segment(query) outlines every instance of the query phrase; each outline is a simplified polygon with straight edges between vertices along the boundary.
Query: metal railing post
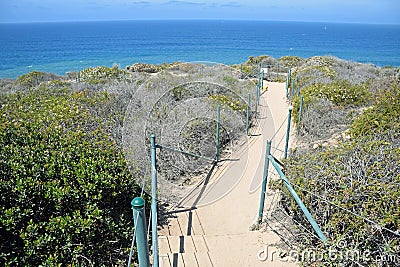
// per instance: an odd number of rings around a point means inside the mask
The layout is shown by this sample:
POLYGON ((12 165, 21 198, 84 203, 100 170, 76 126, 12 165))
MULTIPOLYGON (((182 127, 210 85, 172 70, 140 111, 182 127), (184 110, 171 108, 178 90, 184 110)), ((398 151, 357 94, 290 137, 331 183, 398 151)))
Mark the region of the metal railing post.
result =
POLYGON ((266 150, 265 159, 263 177, 263 181, 261 191, 260 204, 259 208, 258 223, 261 223, 263 215, 264 206, 266 194, 267 183, 269 163, 269 158, 271 147, 271 141, 269 140, 267 141, 266 150))
POLYGON ((144 206, 145 208, 145 203, 144 199, 140 197, 135 197, 131 202, 133 213, 134 223, 135 227, 136 241, 138 253, 139 267, 150 267, 147 235, 146 218, 145 211, 144 206))
POLYGON ((285 86, 286 92, 286 97, 288 97, 289 82, 289 78, 290 80, 289 75, 289 73, 286 78, 286 88, 285 86))
POLYGON ((303 95, 301 95, 300 100, 298 115, 298 131, 300 130, 300 126, 302 118, 302 114, 303 104, 304 99, 303 95))
POLYGON ((291 85, 290 94, 291 98, 293 96, 295 88, 294 89, 295 83, 294 79, 290 80, 292 81, 291 85))
POLYGON ((250 117, 250 113, 251 109, 250 102, 251 101, 250 98, 250 92, 248 95, 248 101, 246 117, 246 135, 249 135, 250 117))
POLYGON ((270 154, 269 159, 276 170, 283 181, 285 185, 303 212, 307 219, 310 223, 314 230, 322 241, 326 243, 327 239, 318 225, 315 221, 310 213, 304 204, 291 185, 289 181, 283 173, 274 159, 270 154))
POLYGON ((284 158, 287 159, 288 150, 289 142, 290 133, 291 121, 292 110, 293 108, 294 107, 290 106, 289 107, 288 122, 286 136, 286 140, 284 154, 284 158))
POLYGON ((264 70, 262 70, 261 73, 261 89, 265 88, 264 87, 263 85, 264 83, 264 70))
POLYGON ((217 110, 217 116, 216 133, 216 150, 215 159, 218 163, 219 157, 219 136, 220 120, 220 113, 221 105, 218 105, 217 110))
POLYGON ((257 118, 258 108, 260 97, 260 85, 258 82, 256 90, 256 96, 255 111, 256 116, 257 118))
POLYGON ((154 267, 158 267, 159 265, 158 248, 158 244, 157 221, 157 182, 156 159, 156 147, 155 136, 153 133, 151 136, 151 164, 152 172, 151 170, 152 179, 151 183, 152 199, 151 203, 152 221, 151 220, 152 226, 152 243, 153 261, 153 265, 154 267))
POLYGON ((289 69, 287 74, 286 87, 286 97, 290 96, 289 95, 289 88, 291 77, 291 69, 289 69))

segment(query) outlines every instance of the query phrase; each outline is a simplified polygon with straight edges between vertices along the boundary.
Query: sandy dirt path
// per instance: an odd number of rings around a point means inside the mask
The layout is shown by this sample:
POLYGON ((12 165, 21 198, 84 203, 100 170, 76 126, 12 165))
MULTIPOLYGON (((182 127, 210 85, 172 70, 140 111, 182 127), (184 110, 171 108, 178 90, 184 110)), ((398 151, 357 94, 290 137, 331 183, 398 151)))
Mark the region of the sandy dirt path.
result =
MULTIPOLYGON (((285 143, 285 135, 288 111, 288 104, 285 98, 285 83, 267 83, 268 89, 262 93, 259 106, 258 125, 253 130, 252 135, 248 137, 247 144, 232 155, 232 161, 225 161, 216 166, 211 175, 208 177, 180 202, 180 206, 175 208, 170 214, 169 225, 159 229, 159 250, 161 266, 283 266, 297 266, 297 264, 280 260, 277 255, 279 250, 275 247, 280 241, 279 236, 270 231, 250 231, 249 227, 257 221, 266 145, 267 141, 272 139, 272 152, 276 158, 281 158, 285 143), (275 133, 281 125, 281 131, 275 133)), ((265 209, 271 204, 266 199, 265 209)))

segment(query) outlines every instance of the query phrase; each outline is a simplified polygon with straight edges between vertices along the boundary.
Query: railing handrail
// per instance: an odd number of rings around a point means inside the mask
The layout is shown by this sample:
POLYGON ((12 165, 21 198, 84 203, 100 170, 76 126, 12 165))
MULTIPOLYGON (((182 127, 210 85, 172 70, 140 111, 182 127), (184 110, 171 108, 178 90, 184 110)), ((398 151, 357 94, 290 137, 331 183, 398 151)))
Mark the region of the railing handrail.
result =
POLYGON ((325 243, 327 242, 327 239, 318 225, 302 201, 293 188, 291 184, 287 178, 282 171, 272 155, 268 155, 268 157, 274 167, 283 181, 289 191, 301 209, 320 239, 325 243))

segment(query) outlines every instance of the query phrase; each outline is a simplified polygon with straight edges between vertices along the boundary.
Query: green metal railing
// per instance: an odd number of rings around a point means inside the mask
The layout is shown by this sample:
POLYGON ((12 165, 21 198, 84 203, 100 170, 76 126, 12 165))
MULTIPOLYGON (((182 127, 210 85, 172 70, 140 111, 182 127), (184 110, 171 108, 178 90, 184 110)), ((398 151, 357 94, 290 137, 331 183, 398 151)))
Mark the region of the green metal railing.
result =
POLYGON ((294 199, 301 209, 309 222, 318 236, 322 241, 326 243, 327 239, 326 237, 318 225, 315 221, 310 213, 294 189, 289 181, 283 173, 272 155, 269 155, 268 157, 270 161, 278 173, 280 177, 283 181, 285 185, 294 199))
POLYGON ((278 173, 281 179, 296 202, 299 206, 309 222, 318 236, 324 243, 328 240, 318 225, 315 221, 310 213, 296 192, 293 188, 291 184, 282 171, 278 163, 274 157, 270 153, 271 141, 268 141, 266 150, 264 170, 263 177, 263 181, 261 191, 260 203, 258 219, 259 224, 262 221, 264 206, 265 197, 267 192, 268 174, 269 163, 271 163, 275 169, 278 173))
POLYGON ((300 95, 300 100, 298 113, 297 130, 297 134, 301 133, 300 132, 301 125, 302 119, 303 105, 304 99, 303 95, 300 95))
POLYGON ((250 101, 250 92, 248 95, 247 107, 246 112, 246 133, 247 137, 249 135, 250 119, 251 108, 250 103, 251 99, 250 101))
POLYGON ((286 135, 286 139, 284 153, 284 158, 287 159, 289 145, 289 141, 291 125, 291 119, 293 107, 291 106, 289 106, 288 122, 287 127, 286 135))
POLYGON ((267 143, 266 150, 264 166, 263 179, 261 190, 260 204, 259 211, 258 222, 261 223, 263 215, 264 206, 265 200, 268 176, 269 160, 268 156, 270 155, 271 147, 271 141, 268 141, 267 143))
POLYGON ((152 238, 152 243, 153 261, 153 265, 154 267, 158 267, 159 265, 158 249, 158 245, 157 216, 157 182, 156 159, 156 142, 155 138, 156 138, 154 134, 152 134, 151 137, 151 191, 152 195, 151 208, 152 238))
MULTIPOLYGON (((137 197, 132 200, 131 205, 132 205, 135 230, 136 244, 142 244, 137 246, 138 253, 139 267, 146 267, 150 266, 148 246, 147 245, 148 243, 146 229, 145 201, 142 197, 137 197)), ((130 257, 128 265, 129 267, 130 263, 131 257, 130 257)))
POLYGON ((215 151, 216 149, 215 156, 215 161, 218 162, 219 158, 219 143, 220 125, 220 121, 221 105, 218 105, 217 110, 217 114, 216 131, 216 139, 215 137, 216 142, 215 151))

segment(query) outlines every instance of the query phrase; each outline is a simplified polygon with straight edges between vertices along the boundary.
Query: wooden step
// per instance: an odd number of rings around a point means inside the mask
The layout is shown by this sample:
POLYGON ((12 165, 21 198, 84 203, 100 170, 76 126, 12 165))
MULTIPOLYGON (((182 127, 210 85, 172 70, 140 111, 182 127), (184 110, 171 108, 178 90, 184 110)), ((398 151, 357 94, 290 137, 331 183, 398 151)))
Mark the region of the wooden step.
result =
POLYGON ((193 210, 186 213, 188 220, 190 223, 191 221, 192 235, 204 235, 205 233, 200 220, 198 214, 196 210, 193 210))
POLYGON ((208 253, 209 252, 203 252, 199 253, 173 253, 165 255, 162 258, 160 255, 160 267, 213 267, 210 257, 208 253))
POLYGON ((173 212, 169 220, 168 225, 159 228, 159 234, 161 235, 178 236, 203 235, 204 231, 198 215, 196 211, 197 210, 181 211, 177 210, 174 214, 173 212))
POLYGON ((159 254, 159 266, 162 267, 173 267, 172 262, 170 258, 170 254, 159 254))
POLYGON ((214 265, 212 263, 210 256, 208 252, 199 252, 195 253, 195 254, 198 266, 199 267, 213 267, 214 265))
POLYGON ((158 239, 159 255, 166 254, 171 252, 171 248, 167 236, 159 236, 158 239))
POLYGON ((196 252, 200 253, 201 252, 208 252, 209 250, 208 246, 205 239, 203 235, 195 235, 191 237, 194 243, 196 250, 196 252))
POLYGON ((181 253, 181 255, 183 259, 184 265, 182 266, 198 266, 197 260, 195 254, 196 253, 181 253))
POLYGON ((170 246, 171 251, 169 252, 176 253, 181 253, 196 252, 196 249, 193 240, 191 236, 169 236, 168 238, 170 246))
POLYGON ((171 254, 172 258, 171 256, 172 263, 172 267, 181 267, 185 266, 184 263, 182 253, 175 253, 171 254))
POLYGON ((158 243, 160 256, 161 254, 176 253, 185 253, 204 252, 208 252, 208 247, 205 240, 204 236, 200 235, 195 235, 191 236, 159 236, 159 241, 158 243))

